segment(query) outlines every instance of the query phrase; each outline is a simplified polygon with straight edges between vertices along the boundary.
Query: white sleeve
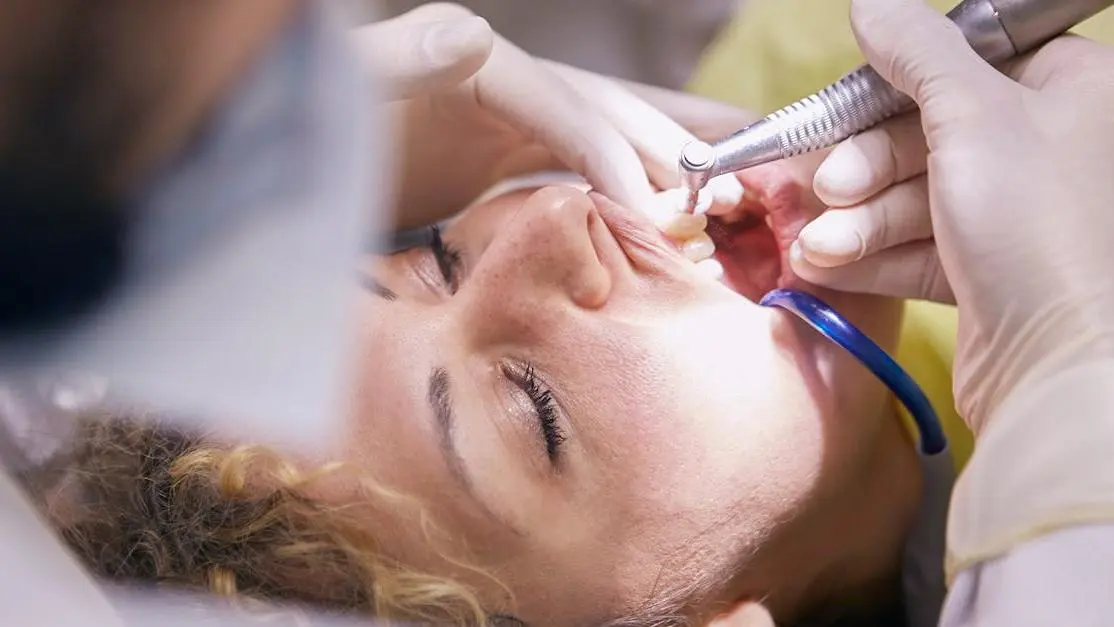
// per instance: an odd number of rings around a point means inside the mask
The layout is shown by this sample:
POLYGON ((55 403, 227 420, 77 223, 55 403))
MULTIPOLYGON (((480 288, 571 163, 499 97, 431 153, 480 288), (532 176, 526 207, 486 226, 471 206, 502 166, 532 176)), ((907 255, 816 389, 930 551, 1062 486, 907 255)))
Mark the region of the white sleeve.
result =
POLYGON ((977 564, 957 574, 947 596, 939 627, 1012 627, 1061 625, 1075 627, 1110 626, 1114 621, 1114 523, 1067 528, 1018 545, 1008 553, 995 559, 977 564))
POLYGON ((947 535, 946 569, 949 581, 978 564, 993 562, 1028 547, 1043 546, 1035 540, 1058 531, 1114 524, 1114 396, 1114 357, 1041 375, 1035 373, 1004 401, 976 435, 976 448, 956 484, 950 505, 947 535))

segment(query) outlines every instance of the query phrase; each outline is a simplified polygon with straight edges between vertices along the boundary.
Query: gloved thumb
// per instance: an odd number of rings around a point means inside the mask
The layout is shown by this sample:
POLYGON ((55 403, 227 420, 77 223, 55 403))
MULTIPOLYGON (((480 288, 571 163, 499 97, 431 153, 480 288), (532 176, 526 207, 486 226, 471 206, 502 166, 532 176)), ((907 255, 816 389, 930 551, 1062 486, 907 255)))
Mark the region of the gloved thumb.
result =
POLYGON ((419 21, 404 15, 399 17, 361 27, 355 31, 355 43, 373 71, 390 86, 392 99, 405 99, 448 89, 468 79, 482 68, 493 50, 494 33, 485 19, 471 15, 437 21, 419 21))
MULTIPOLYGON (((1000 88, 1010 82, 975 53, 956 24, 930 7, 922 0, 852 0, 851 20, 854 33, 867 62, 886 80, 917 102, 926 117, 955 119, 986 100, 987 90, 1000 88), (946 112, 937 110, 947 106, 946 112)), ((931 128, 931 120, 925 119, 926 131, 931 128)))

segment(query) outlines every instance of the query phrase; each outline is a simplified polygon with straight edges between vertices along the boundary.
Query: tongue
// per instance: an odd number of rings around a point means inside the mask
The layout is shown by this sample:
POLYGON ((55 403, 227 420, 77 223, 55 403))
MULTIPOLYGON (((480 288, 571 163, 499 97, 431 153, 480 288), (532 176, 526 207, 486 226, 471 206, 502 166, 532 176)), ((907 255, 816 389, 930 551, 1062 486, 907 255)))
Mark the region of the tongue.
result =
POLYGON ((733 289, 749 299, 756 301, 769 291, 778 287, 786 287, 796 279, 789 268, 788 259, 789 248, 809 219, 809 206, 810 192, 794 175, 789 163, 778 162, 740 174, 740 178, 748 193, 739 213, 721 217, 710 217, 708 231, 716 246, 716 258, 724 268, 724 280, 733 289))

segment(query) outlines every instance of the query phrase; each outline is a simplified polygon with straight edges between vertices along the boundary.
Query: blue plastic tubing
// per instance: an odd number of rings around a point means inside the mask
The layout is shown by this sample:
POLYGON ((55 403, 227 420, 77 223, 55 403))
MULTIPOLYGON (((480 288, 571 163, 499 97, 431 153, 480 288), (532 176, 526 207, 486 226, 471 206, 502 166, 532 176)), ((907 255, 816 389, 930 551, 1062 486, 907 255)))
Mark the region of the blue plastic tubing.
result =
POLYGON ((822 335, 847 351, 867 368, 886 385, 911 414, 918 430, 920 450, 927 455, 936 455, 947 449, 947 440, 935 411, 920 387, 885 351, 828 305, 814 296, 797 290, 778 289, 772 291, 762 298, 760 305, 780 308, 791 312, 803 320, 822 335))

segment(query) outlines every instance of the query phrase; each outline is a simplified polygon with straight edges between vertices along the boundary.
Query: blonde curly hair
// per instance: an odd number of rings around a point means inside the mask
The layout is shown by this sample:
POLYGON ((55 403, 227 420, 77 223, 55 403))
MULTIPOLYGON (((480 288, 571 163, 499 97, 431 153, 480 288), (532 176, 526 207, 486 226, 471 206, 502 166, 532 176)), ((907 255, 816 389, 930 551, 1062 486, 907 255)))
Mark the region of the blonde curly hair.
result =
MULTIPOLYGON (((384 620, 472 626, 525 625, 513 616, 487 613, 475 590, 450 579, 417 572, 392 559, 351 507, 329 505, 307 495, 309 485, 340 468, 332 463, 307 474, 265 447, 228 445, 162 422, 106 416, 83 417, 72 447, 19 479, 57 532, 92 572, 113 582, 149 584, 203 590, 234 599, 289 602, 378 617, 384 620)), ((606 625, 670 627, 690 624, 682 610, 694 600, 689 593, 660 596, 641 613, 608 621, 606 625)), ((363 483, 368 498, 395 507, 419 507, 413 500, 368 481, 363 483)))
MULTIPOLYGON (((475 589, 449 578, 418 572, 390 557, 357 507, 332 505, 310 495, 314 483, 343 469, 340 464, 326 464, 306 473, 276 452, 260 446, 230 444, 156 420, 94 414, 81 417, 72 443, 47 461, 16 476, 57 533, 91 572, 112 582, 153 585, 214 593, 242 606, 251 601, 293 603, 376 618, 384 621, 479 627, 525 627, 525 623, 512 615, 488 613, 475 589)), ((633 614, 599 621, 600 627, 688 627, 694 624, 694 612, 722 594, 716 582, 724 578, 713 575, 675 590, 658 590, 633 614)), ((814 608, 793 627, 847 627, 864 624, 902 624, 900 598, 885 580, 882 588, 814 608)), ((422 503, 366 479, 360 483, 368 501, 381 507, 422 509, 422 503)), ((442 554, 451 565, 497 580, 476 568, 442 554)), ((437 531, 427 516, 420 516, 428 541, 437 531)), ((514 595, 502 585, 511 608, 514 595)))
MULTIPOLYGON (((71 448, 21 479, 57 532, 91 571, 112 581, 166 585, 208 591, 227 597, 305 603, 387 619, 459 625, 507 624, 508 618, 487 616, 474 590, 451 580, 415 572, 391 559, 350 508, 328 505, 305 494, 314 481, 339 469, 332 463, 307 474, 265 447, 225 445, 165 424, 112 417, 84 418, 71 448)), ((395 505, 415 505, 403 496, 367 482, 365 489, 395 505)))

